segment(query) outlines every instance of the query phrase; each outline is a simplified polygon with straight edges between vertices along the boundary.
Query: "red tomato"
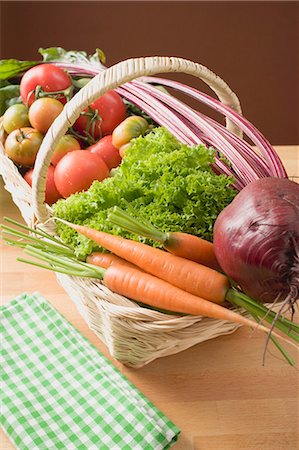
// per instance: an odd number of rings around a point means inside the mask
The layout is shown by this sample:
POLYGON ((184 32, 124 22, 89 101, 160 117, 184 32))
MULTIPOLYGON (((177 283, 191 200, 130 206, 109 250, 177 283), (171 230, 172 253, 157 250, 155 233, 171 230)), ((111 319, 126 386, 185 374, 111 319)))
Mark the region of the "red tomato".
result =
MULTIPOLYGON (((55 184, 54 177, 54 169, 56 169, 52 166, 49 166, 47 173, 46 187, 45 196, 45 201, 50 205, 51 205, 57 201, 58 199, 62 198, 61 194, 58 191, 55 184)), ((24 174, 24 178, 31 187, 32 187, 32 183, 33 171, 35 169, 31 169, 24 174)))
POLYGON ((121 97, 114 91, 109 91, 91 104, 83 112, 74 124, 74 129, 84 136, 90 135, 96 140, 107 134, 111 134, 114 128, 126 118, 126 107, 121 97))
MULTIPOLYGON (((35 99, 35 90, 38 85, 46 92, 52 92, 63 91, 70 87, 72 83, 68 74, 62 69, 52 64, 43 64, 30 68, 22 77, 20 84, 20 93, 24 104, 31 105, 35 99)), ((66 103, 66 98, 62 93, 57 97, 62 103, 66 103)))
POLYGON ((63 109, 63 104, 59 101, 53 98, 48 97, 40 98, 33 102, 29 109, 29 114, 28 112, 30 122, 33 127, 42 133, 46 133, 54 121, 59 115, 63 109))
POLYGON ((68 153, 59 161, 55 169, 54 178, 58 190, 65 199, 72 194, 83 191, 88 189, 95 180, 101 181, 109 176, 109 169, 101 157, 94 153, 84 150, 77 150, 68 153))
POLYGON ((43 139, 43 135, 38 131, 30 127, 22 127, 24 128, 17 129, 11 132, 6 139, 4 145, 7 156, 17 164, 30 167, 34 164, 37 154, 43 139))
POLYGON ((112 135, 107 135, 95 144, 87 148, 91 153, 95 153, 99 155, 104 161, 107 165, 110 170, 113 168, 117 167, 121 162, 121 158, 118 150, 113 146, 112 141, 112 135))
POLYGON ((66 134, 61 138, 56 146, 53 154, 51 160, 51 162, 55 167, 57 164, 63 156, 70 151, 79 150, 81 149, 80 144, 76 138, 69 134, 66 134))

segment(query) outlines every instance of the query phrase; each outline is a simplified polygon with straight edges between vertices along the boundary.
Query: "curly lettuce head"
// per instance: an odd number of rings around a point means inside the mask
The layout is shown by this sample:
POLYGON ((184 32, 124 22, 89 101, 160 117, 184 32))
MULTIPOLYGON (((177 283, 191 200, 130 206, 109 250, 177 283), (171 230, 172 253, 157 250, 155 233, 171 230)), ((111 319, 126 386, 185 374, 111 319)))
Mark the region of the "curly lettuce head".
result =
MULTIPOLYGON (((145 220, 164 231, 180 231, 197 235, 209 240, 213 239, 213 225, 220 211, 232 201, 237 192, 232 189, 233 178, 222 175, 216 175, 211 168, 215 158, 213 149, 208 149, 202 145, 188 146, 177 141, 174 136, 163 127, 158 127, 145 136, 134 139, 122 163, 114 172, 113 176, 101 182, 95 181, 88 191, 75 194, 64 200, 59 200, 54 206, 54 215, 72 222, 86 225, 96 229, 131 238, 149 242, 112 225, 107 218, 110 211, 116 205, 126 209, 129 203, 135 212, 136 218, 145 220)), ((84 258, 92 251, 99 248, 94 243, 62 224, 57 224, 57 230, 63 240, 75 248, 78 257, 84 258)))

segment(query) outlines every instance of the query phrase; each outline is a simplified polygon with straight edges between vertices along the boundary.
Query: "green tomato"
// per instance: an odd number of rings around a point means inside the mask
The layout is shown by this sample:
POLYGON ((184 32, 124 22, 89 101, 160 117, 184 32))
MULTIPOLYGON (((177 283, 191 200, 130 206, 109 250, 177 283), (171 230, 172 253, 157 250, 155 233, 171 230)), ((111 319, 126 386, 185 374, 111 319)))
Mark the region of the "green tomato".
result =
POLYGON ((4 146, 6 155, 13 161, 17 164, 22 166, 29 167, 33 166, 39 149, 43 139, 43 135, 38 131, 30 127, 26 127, 18 129, 11 132, 6 139, 4 146))
POLYGON ((8 134, 17 129, 30 126, 28 115, 28 108, 23 104, 14 104, 8 108, 4 114, 3 119, 3 125, 4 129, 8 134))

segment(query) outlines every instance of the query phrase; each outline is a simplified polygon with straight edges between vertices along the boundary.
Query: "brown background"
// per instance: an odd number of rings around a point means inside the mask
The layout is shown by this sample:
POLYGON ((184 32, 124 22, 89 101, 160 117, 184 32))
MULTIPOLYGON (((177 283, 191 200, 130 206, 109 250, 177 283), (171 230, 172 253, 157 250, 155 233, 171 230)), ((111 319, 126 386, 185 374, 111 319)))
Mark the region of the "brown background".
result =
MULTIPOLYGON (((99 46, 107 55, 107 66, 131 56, 162 55, 179 56, 191 59, 207 66, 223 78, 237 94, 240 99, 244 115, 255 124, 273 144, 299 144, 298 129, 299 36, 298 29, 299 3, 286 1, 276 2, 166 2, 138 2, 53 2, 1 1, 1 58, 36 59, 38 47, 61 46, 67 49, 79 49, 91 53, 99 46)), ((182 78, 194 86, 198 86, 207 92, 206 87, 193 78, 182 78)))

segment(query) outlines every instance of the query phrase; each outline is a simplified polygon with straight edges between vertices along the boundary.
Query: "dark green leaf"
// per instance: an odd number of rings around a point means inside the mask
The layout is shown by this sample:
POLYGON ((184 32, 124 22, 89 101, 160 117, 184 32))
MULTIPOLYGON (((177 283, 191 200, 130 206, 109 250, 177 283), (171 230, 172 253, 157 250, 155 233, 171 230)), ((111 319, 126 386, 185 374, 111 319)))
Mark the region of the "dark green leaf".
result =
POLYGON ((2 88, 11 84, 12 83, 7 82, 9 81, 4 80, 0 80, 0 88, 2 88))
POLYGON ((22 102, 21 101, 20 94, 19 85, 15 85, 9 84, 5 86, 0 88, 0 116, 3 115, 7 108, 13 104, 22 102))
POLYGON ((4 60, 0 60, 0 80, 6 80, 14 77, 34 66, 40 64, 40 62, 34 61, 21 61, 14 59, 2 59, 4 60))

